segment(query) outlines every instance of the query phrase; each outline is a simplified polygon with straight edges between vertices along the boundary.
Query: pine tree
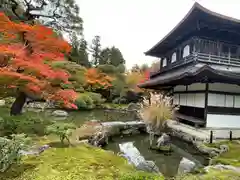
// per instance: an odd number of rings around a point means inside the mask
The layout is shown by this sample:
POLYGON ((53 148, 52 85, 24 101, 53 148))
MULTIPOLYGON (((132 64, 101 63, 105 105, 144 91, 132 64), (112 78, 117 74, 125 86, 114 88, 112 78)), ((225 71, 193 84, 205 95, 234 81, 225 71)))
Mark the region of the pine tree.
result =
POLYGON ((69 57, 70 61, 76 62, 78 64, 86 67, 90 67, 90 63, 88 57, 87 47, 87 43, 85 39, 83 37, 79 40, 76 34, 73 34, 71 39, 72 45, 72 50, 69 57))
POLYGON ((95 36, 93 40, 92 41, 91 49, 92 55, 92 65, 96 67, 97 66, 98 66, 100 61, 101 55, 101 49, 100 36, 95 36))

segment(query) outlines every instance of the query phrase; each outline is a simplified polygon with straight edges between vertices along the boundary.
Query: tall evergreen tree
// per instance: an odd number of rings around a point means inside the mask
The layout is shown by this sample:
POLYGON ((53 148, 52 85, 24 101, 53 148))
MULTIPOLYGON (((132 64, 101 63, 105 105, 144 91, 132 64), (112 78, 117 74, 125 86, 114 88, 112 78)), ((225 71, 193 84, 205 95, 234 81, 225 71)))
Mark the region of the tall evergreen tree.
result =
POLYGON ((101 55, 101 59, 99 63, 100 64, 110 64, 114 66, 117 66, 125 64, 125 61, 121 52, 119 49, 113 46, 114 47, 108 48, 106 48, 102 50, 101 55))
POLYGON ((76 62, 76 63, 86 67, 90 67, 90 63, 88 57, 87 47, 87 43, 85 39, 83 37, 79 40, 76 34, 73 34, 72 38, 71 36, 72 50, 69 57, 70 61, 76 62))
POLYGON ((92 44, 90 48, 92 53, 92 65, 94 66, 98 66, 100 61, 101 49, 100 36, 95 36, 93 40, 92 39, 92 44))

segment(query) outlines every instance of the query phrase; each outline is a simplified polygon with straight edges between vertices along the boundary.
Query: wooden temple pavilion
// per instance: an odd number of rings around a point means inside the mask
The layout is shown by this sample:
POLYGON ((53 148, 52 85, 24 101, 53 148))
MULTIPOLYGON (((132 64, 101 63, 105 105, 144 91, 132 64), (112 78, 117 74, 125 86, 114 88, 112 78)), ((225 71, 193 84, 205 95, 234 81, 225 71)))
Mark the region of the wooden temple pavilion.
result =
POLYGON ((160 90, 165 90, 173 95, 173 104, 181 106, 177 114, 178 119, 190 124, 206 127, 223 128, 240 128, 240 37, 240 20, 225 16, 211 11, 203 7, 196 2, 187 14, 176 27, 159 42, 144 54, 160 58, 161 63, 159 72, 151 72, 149 80, 139 85, 139 87, 160 90))

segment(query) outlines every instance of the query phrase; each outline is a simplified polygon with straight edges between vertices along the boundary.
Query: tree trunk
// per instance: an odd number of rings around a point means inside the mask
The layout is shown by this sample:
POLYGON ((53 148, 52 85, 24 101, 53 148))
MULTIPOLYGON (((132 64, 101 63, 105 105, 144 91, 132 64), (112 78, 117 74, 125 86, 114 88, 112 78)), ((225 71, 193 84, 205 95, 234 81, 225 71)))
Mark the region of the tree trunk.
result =
POLYGON ((19 93, 16 98, 14 102, 11 107, 10 115, 17 115, 21 114, 22 110, 23 107, 26 101, 27 96, 26 95, 24 92, 19 92, 19 93))

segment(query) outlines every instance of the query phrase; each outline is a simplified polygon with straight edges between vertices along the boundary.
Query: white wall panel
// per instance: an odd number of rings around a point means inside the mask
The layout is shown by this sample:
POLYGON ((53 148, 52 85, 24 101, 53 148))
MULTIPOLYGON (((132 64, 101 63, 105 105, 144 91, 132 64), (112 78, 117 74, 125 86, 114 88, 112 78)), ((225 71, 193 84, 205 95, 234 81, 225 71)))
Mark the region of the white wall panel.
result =
POLYGON ((199 93, 195 94, 195 107, 200 107, 204 108, 205 106, 205 94, 203 93, 199 93))
POLYGON ((204 90, 206 89, 206 84, 204 83, 193 83, 195 84, 188 85, 188 91, 204 90))
POLYGON ((193 106, 195 106, 195 94, 194 93, 191 93, 187 94, 187 106, 195 107, 193 106))
POLYGON ((240 86, 236 85, 229 84, 219 83, 210 83, 209 86, 209 90, 212 91, 216 91, 227 92, 231 92, 240 93, 240 86))
POLYGON ((240 96, 235 96, 234 99, 234 107, 236 108, 240 108, 240 96))
POLYGON ((186 86, 180 85, 179 86, 175 86, 174 88, 174 92, 180 91, 183 92, 184 91, 185 93, 186 89, 186 86))
POLYGON ((187 105, 187 94, 180 94, 180 105, 185 106, 187 105))
POLYGON ((211 114, 207 114, 207 120, 206 127, 217 128, 240 128, 240 115, 227 115, 211 114))
POLYGON ((234 106, 234 96, 232 95, 226 95, 225 100, 225 107, 229 107, 233 108, 234 106))

